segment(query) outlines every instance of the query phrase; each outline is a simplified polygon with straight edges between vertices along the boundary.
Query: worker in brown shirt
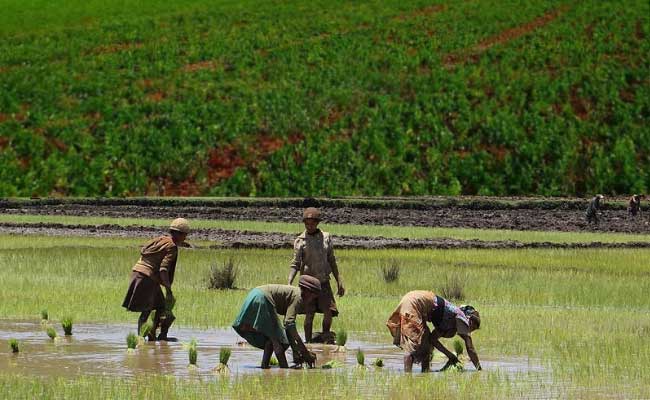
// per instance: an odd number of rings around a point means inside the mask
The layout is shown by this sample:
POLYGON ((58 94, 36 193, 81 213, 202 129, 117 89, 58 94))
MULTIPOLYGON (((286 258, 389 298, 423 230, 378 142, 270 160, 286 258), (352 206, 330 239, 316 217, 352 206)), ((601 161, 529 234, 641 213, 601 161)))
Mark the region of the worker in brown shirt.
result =
POLYGON ((178 218, 172 221, 169 230, 170 236, 162 236, 154 239, 145 244, 141 250, 141 257, 132 270, 131 281, 122 305, 128 310, 141 313, 138 322, 138 334, 142 327, 149 318, 151 311, 155 310, 153 332, 149 335, 149 340, 154 340, 156 328, 160 325, 161 331, 158 340, 167 340, 167 334, 173 320, 173 316, 165 318, 161 322, 161 317, 165 312, 165 303, 173 303, 174 299, 172 291, 172 286, 178 254, 178 247, 183 245, 189 231, 189 225, 186 219, 178 218), (161 286, 165 288, 166 296, 163 296, 161 286))
POLYGON ((337 280, 337 294, 342 297, 345 293, 345 289, 339 273, 330 234, 317 228, 321 220, 321 215, 318 209, 311 207, 304 210, 303 219, 305 230, 294 242, 294 255, 290 267, 288 282, 290 286, 298 272, 302 275, 308 275, 317 278, 321 284, 321 289, 317 303, 306 309, 306 316, 304 324, 306 342, 312 342, 313 319, 316 312, 323 312, 322 336, 326 343, 334 343, 333 337, 330 333, 332 318, 338 315, 338 311, 330 283, 330 273, 337 280))
POLYGON ((628 205, 628 209, 627 209, 629 218, 630 217, 636 217, 636 216, 641 210, 641 201, 645 196, 634 194, 629 200, 628 205))

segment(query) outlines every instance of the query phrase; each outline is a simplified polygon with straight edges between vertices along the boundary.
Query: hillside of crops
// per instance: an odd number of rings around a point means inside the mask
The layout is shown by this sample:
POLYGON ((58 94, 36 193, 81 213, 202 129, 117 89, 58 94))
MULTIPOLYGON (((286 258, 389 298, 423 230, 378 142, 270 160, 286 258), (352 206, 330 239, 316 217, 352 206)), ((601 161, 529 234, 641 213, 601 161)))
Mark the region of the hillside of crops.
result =
POLYGON ((117 0, 60 2, 0 0, 0 161, 0 196, 64 195, 83 196, 161 195, 322 196, 359 195, 581 195, 597 192, 616 194, 650 191, 650 4, 644 0, 605 1, 517 0, 430 1, 420 0, 307 1, 149 0, 132 4, 117 0))

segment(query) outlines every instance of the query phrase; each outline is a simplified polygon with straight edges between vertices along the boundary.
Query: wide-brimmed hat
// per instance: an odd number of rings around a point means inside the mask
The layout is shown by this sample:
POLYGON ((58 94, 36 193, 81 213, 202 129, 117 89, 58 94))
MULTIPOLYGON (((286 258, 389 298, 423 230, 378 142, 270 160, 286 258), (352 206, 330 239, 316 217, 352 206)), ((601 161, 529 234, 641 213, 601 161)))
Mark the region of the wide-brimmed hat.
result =
POLYGON ((299 287, 307 290, 313 292, 317 293, 321 291, 321 285, 320 281, 316 278, 312 276, 306 275, 302 275, 299 280, 299 287))
POLYGON ((189 222, 186 219, 182 218, 177 218, 172 221, 169 227, 170 231, 175 231, 187 234, 190 232, 189 222))

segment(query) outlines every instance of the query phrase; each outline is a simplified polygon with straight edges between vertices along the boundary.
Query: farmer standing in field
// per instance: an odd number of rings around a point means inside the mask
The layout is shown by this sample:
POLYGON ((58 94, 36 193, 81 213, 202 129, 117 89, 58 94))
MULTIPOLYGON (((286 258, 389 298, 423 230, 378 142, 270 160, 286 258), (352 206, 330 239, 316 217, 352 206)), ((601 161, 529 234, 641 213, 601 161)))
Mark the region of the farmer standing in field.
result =
POLYGON ((634 194, 629 200, 627 209, 629 218, 630 217, 636 217, 637 215, 641 210, 641 201, 645 196, 634 194))
POLYGON ((303 219, 305 230, 294 242, 294 255, 290 267, 288 282, 290 286, 299 271, 301 276, 306 275, 315 277, 320 281, 321 289, 317 302, 306 309, 306 316, 304 325, 306 342, 312 342, 312 335, 313 319, 317 311, 323 313, 322 334, 322 342, 334 344, 334 339, 330 331, 333 317, 338 316, 338 311, 330 283, 330 273, 336 279, 338 288, 337 292, 338 296, 344 296, 345 290, 338 269, 330 234, 317 228, 321 220, 321 214, 317 208, 309 207, 304 210, 303 219))
POLYGON ((405 351, 404 362, 405 372, 411 372, 413 363, 420 363, 422 372, 429 372, 433 348, 437 349, 448 357, 448 361, 440 371, 444 371, 453 365, 460 363, 457 356, 450 352, 438 339, 443 338, 451 338, 457 334, 464 340, 468 355, 477 370, 482 370, 477 353, 472 343, 471 332, 480 328, 480 315, 471 305, 458 307, 430 291, 415 290, 407 293, 401 300, 397 307, 388 320, 386 324, 393 338, 393 343, 405 351), (430 331, 427 322, 432 322, 434 328, 433 332, 430 331))
POLYGON ((170 236, 161 236, 150 241, 141 248, 141 257, 132 270, 131 281, 122 305, 129 311, 141 313, 138 322, 138 334, 148 319, 152 311, 156 310, 153 323, 153 329, 149 336, 149 340, 155 340, 156 329, 160 325, 161 330, 157 340, 168 340, 167 333, 175 318, 171 312, 175 299, 172 292, 172 286, 178 254, 178 246, 183 246, 190 230, 188 221, 183 218, 177 218, 171 222, 169 229, 170 236), (164 297, 161 286, 165 288, 166 295, 164 297))
POLYGON ((272 352, 275 353, 280 368, 289 368, 285 353, 288 346, 292 348, 295 367, 300 367, 304 361, 313 369, 316 359, 316 355, 308 350, 297 332, 296 323, 296 315, 305 313, 305 309, 317 300, 321 288, 319 279, 304 274, 299 280, 299 288, 288 285, 271 284, 260 286, 249 292, 240 311, 233 324, 234 330, 250 344, 264 351, 260 368, 269 369, 272 352), (279 321, 278 315, 284 315, 284 322, 282 327, 279 321))
POLYGON ((586 212, 586 219, 587 223, 595 223, 597 226, 599 222, 598 212, 600 208, 601 202, 604 198, 604 195, 599 194, 592 198, 586 212))

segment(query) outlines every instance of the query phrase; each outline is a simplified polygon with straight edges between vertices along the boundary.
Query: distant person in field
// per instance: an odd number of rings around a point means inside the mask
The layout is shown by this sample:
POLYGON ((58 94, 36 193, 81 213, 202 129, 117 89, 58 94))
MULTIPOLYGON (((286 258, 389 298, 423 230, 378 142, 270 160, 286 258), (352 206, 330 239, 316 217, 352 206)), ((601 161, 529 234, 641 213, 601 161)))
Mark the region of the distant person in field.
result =
POLYGON ((630 217, 636 217, 637 215, 641 210, 641 201, 645 196, 634 194, 629 200, 627 209, 629 218, 630 217))
POLYGON ((306 342, 312 342, 312 334, 313 320, 316 312, 323 313, 322 333, 318 341, 334 344, 334 336, 330 331, 333 317, 338 316, 338 311, 330 283, 330 273, 337 280, 337 294, 342 297, 346 292, 338 268, 330 234, 317 228, 321 220, 321 212, 316 208, 311 207, 304 210, 303 219, 305 230, 294 242, 294 255, 290 267, 288 282, 290 286, 298 272, 302 275, 313 276, 319 280, 322 288, 317 303, 306 308, 306 317, 304 325, 306 342))
POLYGON ((138 322, 138 335, 148 319, 152 311, 156 311, 154 315, 153 330, 149 336, 149 340, 156 340, 155 333, 160 325, 160 333, 157 340, 172 340, 167 337, 168 331, 175 318, 171 310, 175 301, 172 291, 172 287, 178 255, 178 246, 186 246, 185 241, 190 230, 188 221, 182 218, 177 218, 171 222, 169 229, 169 236, 161 236, 146 243, 141 249, 141 257, 132 270, 131 280, 123 304, 127 310, 141 313, 138 322), (161 286, 166 290, 164 296, 161 286))
POLYGON ((600 210, 601 204, 605 196, 599 194, 592 198, 586 211, 586 220, 589 224, 593 223, 598 225, 599 221, 598 211, 600 210))
POLYGON ((479 312, 469 305, 458 307, 430 291, 415 290, 407 293, 402 299, 388 320, 386 324, 393 338, 393 344, 405 351, 404 366, 405 372, 411 372, 414 363, 420 363, 422 372, 429 372, 433 347, 447 356, 448 360, 441 372, 460 362, 456 356, 446 348, 438 339, 443 338, 450 338, 458 334, 464 341, 468 354, 477 371, 482 369, 477 353, 472 342, 471 333, 479 328, 481 322, 479 312), (434 330, 430 331, 427 322, 432 322, 434 330))
POLYGON ((269 368, 271 356, 274 352, 281 368, 289 368, 285 353, 288 347, 292 348, 295 367, 301 366, 304 361, 311 367, 315 367, 316 355, 308 350, 297 332, 296 323, 296 315, 305 313, 305 309, 317 301, 321 288, 319 280, 310 276, 304 275, 300 277, 298 287, 288 285, 272 284, 260 286, 249 292, 240 311, 233 324, 235 331, 251 345, 264 350, 261 365, 263 369, 269 368), (279 314, 284 316, 283 327, 279 321, 279 314))

